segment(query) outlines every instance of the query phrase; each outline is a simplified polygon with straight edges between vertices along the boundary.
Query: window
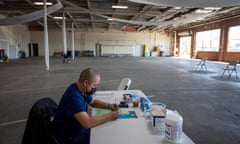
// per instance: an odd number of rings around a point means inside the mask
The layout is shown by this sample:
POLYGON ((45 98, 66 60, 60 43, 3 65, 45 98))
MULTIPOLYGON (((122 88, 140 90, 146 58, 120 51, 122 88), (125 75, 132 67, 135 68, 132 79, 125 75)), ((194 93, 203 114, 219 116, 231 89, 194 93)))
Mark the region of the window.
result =
POLYGON ((220 29, 214 29, 216 30, 211 30, 207 31, 197 32, 196 37, 196 50, 199 51, 219 51, 220 35, 220 29))
POLYGON ((235 27, 230 27, 228 37, 228 47, 227 51, 230 52, 240 52, 240 26, 233 26, 235 27))

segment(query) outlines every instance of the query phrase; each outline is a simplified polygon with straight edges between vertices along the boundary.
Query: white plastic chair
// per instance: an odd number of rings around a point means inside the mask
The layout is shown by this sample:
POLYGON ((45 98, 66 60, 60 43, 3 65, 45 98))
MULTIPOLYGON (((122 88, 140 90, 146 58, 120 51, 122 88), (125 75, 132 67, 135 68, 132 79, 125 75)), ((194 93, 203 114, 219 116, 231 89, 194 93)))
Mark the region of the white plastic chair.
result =
POLYGON ((124 78, 120 81, 122 82, 120 83, 117 90, 128 90, 131 84, 131 79, 129 78, 124 78))

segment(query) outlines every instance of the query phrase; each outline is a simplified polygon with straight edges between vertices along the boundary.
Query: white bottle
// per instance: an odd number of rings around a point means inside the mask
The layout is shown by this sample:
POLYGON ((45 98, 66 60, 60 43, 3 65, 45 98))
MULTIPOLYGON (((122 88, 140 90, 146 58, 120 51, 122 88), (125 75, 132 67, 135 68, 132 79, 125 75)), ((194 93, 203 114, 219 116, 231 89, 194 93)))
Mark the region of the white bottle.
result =
POLYGON ((183 119, 181 115, 176 111, 172 111, 168 110, 166 115, 165 130, 165 138, 166 140, 171 142, 174 143, 181 143, 182 135, 182 131, 183 119))

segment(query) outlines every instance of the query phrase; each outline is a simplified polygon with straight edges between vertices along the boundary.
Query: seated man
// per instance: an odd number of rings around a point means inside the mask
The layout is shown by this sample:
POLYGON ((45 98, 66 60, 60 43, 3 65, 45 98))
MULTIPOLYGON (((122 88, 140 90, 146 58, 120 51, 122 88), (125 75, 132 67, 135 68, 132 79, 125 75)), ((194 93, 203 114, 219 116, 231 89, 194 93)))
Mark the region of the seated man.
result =
POLYGON ((67 89, 63 95, 57 109, 54 121, 54 132, 59 144, 88 144, 90 139, 90 128, 92 128, 109 121, 116 120, 118 116, 117 108, 114 104, 110 104, 93 98, 92 96, 95 92, 97 87, 100 82, 100 76, 97 72, 90 68, 87 68, 81 72, 79 79, 76 83, 71 84, 67 89), (112 109, 114 111, 107 114, 100 116, 89 116, 87 112, 87 103, 93 107, 104 108, 112 109))
POLYGON ((68 59, 68 55, 69 54, 65 53, 63 55, 63 63, 69 63, 70 61, 68 59))

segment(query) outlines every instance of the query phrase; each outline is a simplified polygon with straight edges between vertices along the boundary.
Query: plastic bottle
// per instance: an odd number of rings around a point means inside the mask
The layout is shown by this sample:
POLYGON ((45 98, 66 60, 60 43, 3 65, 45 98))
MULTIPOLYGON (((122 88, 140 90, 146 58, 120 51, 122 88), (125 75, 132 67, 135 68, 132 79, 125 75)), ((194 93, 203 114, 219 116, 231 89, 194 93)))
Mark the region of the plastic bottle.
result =
POLYGON ((174 143, 181 143, 182 135, 182 131, 183 119, 181 115, 176 111, 167 111, 165 126, 165 138, 166 140, 171 142, 174 143))

